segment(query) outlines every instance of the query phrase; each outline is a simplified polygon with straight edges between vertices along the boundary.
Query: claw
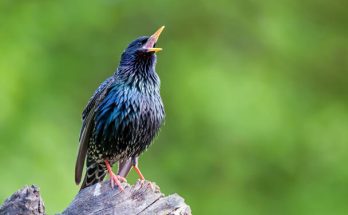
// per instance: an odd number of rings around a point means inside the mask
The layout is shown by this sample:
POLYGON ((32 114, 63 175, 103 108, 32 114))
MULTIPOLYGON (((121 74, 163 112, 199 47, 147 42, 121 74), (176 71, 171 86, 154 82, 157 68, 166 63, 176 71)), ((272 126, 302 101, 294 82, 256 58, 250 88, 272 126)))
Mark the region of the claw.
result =
POLYGON ((149 183, 148 185, 148 189, 149 187, 152 191, 156 190, 155 186, 153 185, 155 184, 149 183))
POLYGON ((110 177, 111 187, 114 188, 115 183, 119 188, 122 191, 124 191, 124 189, 121 184, 121 182, 125 182, 126 181, 125 178, 121 177, 122 176, 117 175, 112 172, 110 175, 110 177))
POLYGON ((121 182, 127 182, 127 179, 126 178, 119 175, 116 175, 121 182))
POLYGON ((146 189, 150 189, 154 191, 156 190, 156 188, 154 184, 148 181, 139 179, 138 180, 140 184, 140 187, 144 187, 146 189))
POLYGON ((106 159, 105 162, 105 163, 110 176, 110 179, 111 187, 114 188, 115 183, 119 188, 121 191, 124 191, 124 189, 121 184, 121 182, 127 182, 127 181, 124 177, 117 175, 114 173, 113 172, 109 163, 106 159))

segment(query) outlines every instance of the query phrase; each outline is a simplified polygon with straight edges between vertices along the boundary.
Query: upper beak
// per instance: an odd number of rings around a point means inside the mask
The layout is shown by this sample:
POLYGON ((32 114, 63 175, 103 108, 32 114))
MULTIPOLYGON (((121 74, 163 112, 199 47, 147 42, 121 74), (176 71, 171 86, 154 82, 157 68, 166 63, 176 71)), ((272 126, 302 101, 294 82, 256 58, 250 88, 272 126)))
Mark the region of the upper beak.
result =
POLYGON ((143 48, 147 50, 145 51, 152 52, 158 52, 162 50, 162 48, 155 48, 153 47, 157 41, 160 35, 165 27, 166 26, 163 26, 161 27, 151 36, 150 37, 143 47, 143 48))

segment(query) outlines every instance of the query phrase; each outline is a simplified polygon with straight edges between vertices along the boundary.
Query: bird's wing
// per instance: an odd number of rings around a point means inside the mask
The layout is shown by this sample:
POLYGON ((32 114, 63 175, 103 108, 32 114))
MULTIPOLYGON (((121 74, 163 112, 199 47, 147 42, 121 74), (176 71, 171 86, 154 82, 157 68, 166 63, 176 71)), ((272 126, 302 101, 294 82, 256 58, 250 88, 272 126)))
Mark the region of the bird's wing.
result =
POLYGON ((94 125, 93 120, 95 114, 95 110, 103 99, 107 93, 110 85, 115 81, 114 77, 110 77, 101 84, 94 94, 90 99, 82 114, 83 125, 82 126, 79 139, 80 143, 76 162, 75 169, 75 180, 76 184, 80 184, 84 163, 87 152, 89 142, 94 125))

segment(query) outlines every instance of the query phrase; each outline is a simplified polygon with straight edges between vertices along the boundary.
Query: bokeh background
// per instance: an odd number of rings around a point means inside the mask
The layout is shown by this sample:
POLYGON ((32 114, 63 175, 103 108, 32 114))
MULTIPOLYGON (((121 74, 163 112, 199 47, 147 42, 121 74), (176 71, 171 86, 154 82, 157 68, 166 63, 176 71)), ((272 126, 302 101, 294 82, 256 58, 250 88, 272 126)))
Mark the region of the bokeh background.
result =
MULTIPOLYGON (((121 53, 130 41, 141 35, 149 35, 162 25, 167 25, 157 45, 165 50, 159 54, 157 68, 162 81, 161 90, 167 113, 166 123, 152 147, 142 156, 140 165, 146 177, 156 182, 166 194, 177 192, 185 198, 195 214, 347 214, 348 203, 348 0, 289 0, 281 1, 271 0, 255 1, 251 0, 153 1, 120 0, 82 1, 20 1, 0 0, 0 202, 26 184, 39 184, 49 214, 60 212, 68 205, 78 190, 73 177, 82 111, 87 101, 99 84, 115 71, 121 53)), ((132 173, 129 181, 134 183, 137 177, 132 173)))

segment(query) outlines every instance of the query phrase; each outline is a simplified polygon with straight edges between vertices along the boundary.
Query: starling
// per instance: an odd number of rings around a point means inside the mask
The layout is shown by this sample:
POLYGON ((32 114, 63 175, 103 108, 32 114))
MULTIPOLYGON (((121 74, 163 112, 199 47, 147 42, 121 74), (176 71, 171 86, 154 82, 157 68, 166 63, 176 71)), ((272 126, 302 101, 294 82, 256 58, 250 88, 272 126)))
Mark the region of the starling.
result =
POLYGON ((156 60, 156 52, 161 51, 161 48, 156 48, 156 43, 165 26, 161 26, 152 36, 142 36, 131 42, 122 54, 119 65, 115 73, 101 84, 90 99, 82 114, 82 118, 83 122, 79 139, 80 143, 75 168, 75 180, 76 184, 80 183, 85 159, 86 161, 86 173, 82 184, 81 189, 92 185, 103 180, 108 171, 112 188, 116 184, 122 191, 123 189, 120 182, 123 182, 129 171, 133 167, 142 181, 144 178, 138 167, 138 158, 143 151, 147 149, 158 132, 164 119, 165 114, 160 92, 160 80, 155 70, 156 60), (117 175, 112 171, 112 165, 117 162, 119 163, 119 171, 117 175))

